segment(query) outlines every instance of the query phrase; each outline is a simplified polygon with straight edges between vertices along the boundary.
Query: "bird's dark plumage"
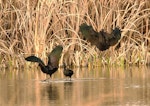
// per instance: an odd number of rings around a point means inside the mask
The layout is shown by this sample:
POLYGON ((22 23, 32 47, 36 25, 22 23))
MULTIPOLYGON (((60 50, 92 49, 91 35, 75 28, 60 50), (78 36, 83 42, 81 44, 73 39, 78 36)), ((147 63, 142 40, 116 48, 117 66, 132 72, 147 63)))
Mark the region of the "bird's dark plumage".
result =
POLYGON ((121 37, 121 30, 118 28, 117 27, 110 33, 105 32, 103 29, 99 32, 96 32, 93 28, 92 26, 88 26, 86 23, 84 23, 80 25, 80 28, 79 33, 80 31, 83 37, 84 38, 93 45, 95 45, 99 50, 103 51, 109 49, 110 46, 113 46, 118 43, 118 42, 121 37))
POLYGON ((70 80, 72 75, 73 75, 73 71, 69 69, 67 69, 65 64, 63 62, 64 68, 63 72, 66 77, 70 77, 70 80))
POLYGON ((51 78, 51 75, 57 71, 58 69, 59 64, 59 60, 61 56, 63 48, 63 47, 59 45, 60 46, 56 46, 48 56, 48 62, 46 66, 43 61, 39 58, 35 56, 30 56, 24 59, 27 61, 35 62, 39 63, 39 67, 40 67, 42 72, 50 75, 51 78))

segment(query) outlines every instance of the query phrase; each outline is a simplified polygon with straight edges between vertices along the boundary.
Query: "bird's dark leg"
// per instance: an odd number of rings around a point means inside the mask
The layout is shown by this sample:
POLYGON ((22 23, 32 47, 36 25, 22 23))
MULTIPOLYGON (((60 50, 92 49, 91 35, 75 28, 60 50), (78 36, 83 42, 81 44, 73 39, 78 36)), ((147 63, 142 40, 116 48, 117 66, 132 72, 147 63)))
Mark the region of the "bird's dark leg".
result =
POLYGON ((45 80, 42 81, 48 81, 48 82, 52 79, 50 74, 50 77, 45 79, 45 80))
POLYGON ((50 78, 45 78, 47 79, 43 80, 44 81, 49 81, 50 78))
POLYGON ((50 78, 49 76, 48 81, 52 81, 52 76, 50 74, 50 78))
POLYGON ((70 82, 71 81, 71 77, 69 77, 70 82))

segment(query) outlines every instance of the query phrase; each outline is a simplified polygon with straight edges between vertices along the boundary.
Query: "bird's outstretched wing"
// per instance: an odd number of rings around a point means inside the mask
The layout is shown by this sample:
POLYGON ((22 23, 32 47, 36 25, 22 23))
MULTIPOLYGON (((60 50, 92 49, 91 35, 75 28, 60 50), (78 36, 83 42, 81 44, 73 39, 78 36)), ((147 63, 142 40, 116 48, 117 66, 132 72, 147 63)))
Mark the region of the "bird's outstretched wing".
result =
POLYGON ((45 66, 44 62, 39 58, 35 56, 30 56, 25 58, 26 61, 35 62, 39 63, 40 65, 45 66))
POLYGON ((84 39, 85 39, 93 45, 96 45, 98 43, 99 35, 98 37, 98 32, 95 31, 92 26, 89 26, 85 23, 84 23, 80 25, 80 28, 79 33, 80 31, 82 35, 84 39))
POLYGON ((60 58, 62 53, 63 48, 60 44, 59 46, 56 46, 51 52, 48 56, 48 66, 51 68, 58 68, 60 58))
POLYGON ((109 42, 110 46, 115 46, 113 45, 117 44, 121 37, 121 30, 117 27, 112 31, 111 36, 111 37, 108 42, 109 42))
POLYGON ((93 45, 95 45, 98 49, 102 51, 108 49, 109 47, 109 45, 107 45, 106 41, 105 37, 106 39, 105 35, 109 33, 104 32, 103 30, 99 32, 96 32, 93 28, 92 26, 89 26, 85 23, 84 23, 80 25, 80 28, 79 33, 80 31, 83 37, 84 38, 93 45))

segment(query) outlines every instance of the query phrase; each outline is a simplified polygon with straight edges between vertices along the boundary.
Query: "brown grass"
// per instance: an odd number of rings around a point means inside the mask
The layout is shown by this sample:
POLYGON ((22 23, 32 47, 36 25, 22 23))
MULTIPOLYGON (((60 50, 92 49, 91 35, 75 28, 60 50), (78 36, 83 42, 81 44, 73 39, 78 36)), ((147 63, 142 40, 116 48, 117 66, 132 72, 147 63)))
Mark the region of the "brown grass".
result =
POLYGON ((150 40, 150 7, 149 0, 96 0, 33 0, 23 0, 25 1, 17 0, 1 0, 0 3, 0 33, 0 59, 1 67, 7 67, 12 66, 19 67, 25 65, 24 57, 28 56, 32 54, 40 57, 46 61, 46 54, 51 51, 53 47, 60 44, 64 46, 64 50, 60 63, 62 65, 62 61, 66 61, 74 66, 99 66, 108 64, 111 65, 120 65, 139 64, 137 65, 146 64, 150 64, 150 48, 149 44, 150 40), (110 48, 110 49, 103 52, 100 52, 94 47, 85 41, 81 39, 83 37, 78 34, 79 29, 79 25, 84 22, 93 26, 96 31, 103 29, 109 32, 116 26, 119 26, 122 30, 122 37, 120 41, 121 47, 117 50, 114 49, 115 47, 110 48))

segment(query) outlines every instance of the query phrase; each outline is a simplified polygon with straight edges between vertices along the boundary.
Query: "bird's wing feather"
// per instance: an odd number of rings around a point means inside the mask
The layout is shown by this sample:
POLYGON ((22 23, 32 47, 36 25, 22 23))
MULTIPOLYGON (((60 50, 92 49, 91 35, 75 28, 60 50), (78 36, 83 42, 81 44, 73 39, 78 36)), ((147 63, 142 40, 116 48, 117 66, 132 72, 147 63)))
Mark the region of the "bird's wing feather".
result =
POLYGON ((109 40, 109 44, 112 46, 115 46, 113 45, 117 44, 121 37, 121 30, 120 29, 116 27, 112 32, 111 35, 112 36, 109 40))
POLYGON ((80 25, 80 31, 84 38, 92 44, 92 45, 96 45, 97 43, 98 38, 99 40, 98 32, 95 31, 92 26, 88 26, 88 25, 84 23, 80 25))
POLYGON ((104 30, 100 31, 101 32, 96 32, 93 28, 92 26, 88 26, 88 25, 84 23, 80 25, 80 31, 84 38, 93 45, 95 45, 98 49, 102 51, 108 49, 109 48, 109 44, 108 46, 106 40, 108 40, 104 38, 108 38, 104 36, 109 33, 104 32, 104 30))
POLYGON ((71 70, 70 69, 69 74, 73 74, 73 71, 71 70))
POLYGON ((44 62, 39 58, 35 56, 28 56, 30 57, 26 57, 25 60, 27 61, 36 62, 42 65, 43 66, 45 66, 44 62))
POLYGON ((57 68, 59 64, 59 60, 61 56, 63 48, 63 47, 59 45, 60 46, 56 46, 48 56, 48 66, 52 68, 57 68))

